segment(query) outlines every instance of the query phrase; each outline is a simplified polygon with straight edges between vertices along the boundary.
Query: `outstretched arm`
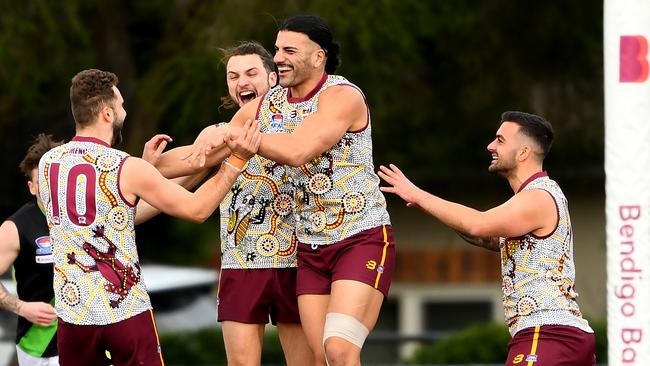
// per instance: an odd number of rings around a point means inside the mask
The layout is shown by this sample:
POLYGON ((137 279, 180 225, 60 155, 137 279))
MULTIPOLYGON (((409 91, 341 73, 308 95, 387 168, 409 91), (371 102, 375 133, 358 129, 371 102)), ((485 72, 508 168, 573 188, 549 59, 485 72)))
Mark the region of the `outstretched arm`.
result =
MULTIPOLYGON (((226 145, 222 143, 218 147, 214 147, 202 153, 198 154, 198 158, 194 159, 187 158, 192 154, 193 145, 186 145, 172 149, 162 154, 160 158, 156 163, 155 166, 165 178, 174 178, 196 174, 209 167, 215 167, 223 162, 223 160, 231 153, 226 145)), ((209 136, 221 135, 210 140, 223 139, 222 131, 218 131, 216 126, 212 125, 205 128, 201 134, 206 133, 210 130, 216 131, 209 136)))
MULTIPOLYGON (((199 173, 206 167, 214 167, 221 163, 228 155, 230 152, 224 142, 224 137, 229 133, 230 127, 226 125, 219 126, 215 125, 211 125, 203 129, 197 138, 198 140, 203 135, 208 134, 207 138, 210 143, 203 146, 197 153, 197 159, 186 159, 193 153, 193 145, 188 145, 175 148, 163 153, 164 147, 160 148, 160 145, 155 145, 149 146, 149 150, 155 151, 149 154, 159 153, 154 161, 145 158, 148 146, 145 143, 145 154, 143 154, 143 159, 147 160, 159 170, 164 177, 169 178, 174 178, 192 175, 199 173)), ((159 141, 166 146, 169 141, 159 141)), ((152 143, 154 136, 147 144, 152 143)))
POLYGON ((390 168, 380 166, 379 176, 391 186, 381 187, 382 191, 396 194, 406 201, 408 206, 417 206, 456 231, 462 232, 472 237, 515 237, 524 235, 532 232, 538 234, 548 234, 557 222, 557 211, 554 200, 547 192, 539 190, 528 190, 520 192, 501 205, 483 212, 474 209, 460 204, 444 200, 417 187, 401 172, 397 166, 390 164, 390 168))
POLYGON ((341 140, 342 136, 349 130, 359 130, 364 128, 368 122, 368 113, 366 104, 361 93, 355 88, 347 86, 337 86, 328 88, 321 94, 317 111, 303 120, 292 133, 282 133, 264 134, 262 140, 258 154, 276 162, 292 166, 299 166, 305 164, 329 149, 341 140))
POLYGON ((246 124, 248 120, 255 120, 257 108, 262 98, 258 98, 248 103, 238 110, 228 124, 221 124, 221 126, 213 125, 204 128, 195 140, 193 144, 174 149, 163 155, 163 159, 155 166, 167 177, 173 177, 190 174, 205 166, 212 166, 222 162, 225 157, 229 154, 233 147, 226 148, 223 143, 226 135, 231 139, 239 135, 242 126, 246 124), (178 167, 177 162, 182 159, 186 165, 185 167, 178 167))
MULTIPOLYGON (((159 162, 164 150, 168 143, 172 141, 170 136, 163 134, 157 134, 145 143, 142 156, 142 159, 155 166, 159 162)), ((138 200, 135 223, 137 225, 149 220, 160 213, 160 211, 143 200, 138 200)), ((172 181, 188 190, 193 188, 209 173, 207 168, 193 175, 178 177, 173 179, 172 181)), ((169 173, 168 171, 164 173, 169 173)))
MULTIPOLYGON (((238 176, 245 163, 231 156, 232 162, 222 165, 216 175, 206 181, 196 192, 191 193, 174 183, 164 178, 153 166, 141 159, 135 158, 129 158, 123 165, 120 183, 120 187, 126 198, 134 200, 139 197, 158 209, 173 216, 190 220, 196 222, 203 222, 209 217, 223 199, 238 176)), ((258 125, 249 120, 235 143, 235 152, 246 158, 250 158, 258 148, 261 137, 258 125)))
MULTIPOLYGON (((0 282, 0 309, 8 310, 27 319, 31 322, 42 326, 46 326, 52 323, 56 318, 56 314, 53 307, 50 304, 42 302, 26 302, 21 300, 16 296, 8 292, 6 288, 0 282)), ((17 256, 20 249, 18 229, 13 221, 5 221, 0 227, 0 274, 4 274, 13 263, 17 256)))
MULTIPOLYGON (((144 200, 139 200, 137 207, 135 220, 135 224, 138 225, 145 222, 158 215, 161 211, 154 207, 144 200)), ((179 177, 170 180, 179 185, 187 190, 191 190, 203 180, 210 172, 209 167, 198 173, 190 176, 179 177)))

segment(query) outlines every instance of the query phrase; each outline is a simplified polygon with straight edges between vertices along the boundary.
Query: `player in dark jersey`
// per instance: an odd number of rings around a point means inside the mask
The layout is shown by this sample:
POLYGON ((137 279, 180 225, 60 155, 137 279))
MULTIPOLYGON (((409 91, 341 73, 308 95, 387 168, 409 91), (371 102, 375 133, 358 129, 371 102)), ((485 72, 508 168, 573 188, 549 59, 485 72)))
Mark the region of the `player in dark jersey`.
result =
POLYGON ((27 178, 27 183, 30 193, 36 197, 36 201, 28 202, 6 220, 0 227, 0 274, 6 272, 13 263, 18 296, 8 293, 5 287, 0 284, 0 308, 10 311, 18 315, 16 342, 18 361, 20 365, 58 365, 56 312, 53 307, 54 296, 52 284, 52 252, 47 224, 42 204, 38 195, 38 163, 42 155, 52 148, 62 144, 52 140, 51 136, 40 133, 28 150, 26 155, 20 164, 20 168, 27 178))

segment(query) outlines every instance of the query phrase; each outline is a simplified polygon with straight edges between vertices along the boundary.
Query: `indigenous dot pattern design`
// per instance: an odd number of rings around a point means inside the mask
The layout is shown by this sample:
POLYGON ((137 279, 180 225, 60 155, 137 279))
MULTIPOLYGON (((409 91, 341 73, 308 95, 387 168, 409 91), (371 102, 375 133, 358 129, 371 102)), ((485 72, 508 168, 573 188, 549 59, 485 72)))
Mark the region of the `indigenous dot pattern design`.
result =
MULTIPOLYGON (((237 180, 232 189, 220 206, 220 233, 222 257, 220 266, 224 269, 252 269, 297 267, 297 239, 294 232, 295 224, 293 190, 289 175, 289 168, 255 154, 248 163, 244 171, 237 180)), ((283 119, 281 114, 276 113, 276 118, 261 121, 261 132, 272 133, 284 132, 283 119)))
POLYGON ((135 208, 124 201, 119 191, 119 170, 128 154, 111 148, 97 140, 87 138, 75 140, 51 150, 43 156, 39 165, 39 180, 45 183, 39 184, 39 193, 46 207, 46 214, 52 242, 55 271, 54 284, 57 315, 65 322, 78 325, 103 325, 116 323, 151 309, 151 304, 140 270, 134 230, 135 208), (51 192, 56 187, 60 211, 57 222, 54 221, 51 192), (70 174, 70 170, 82 164, 88 165, 81 175, 70 174), (71 220, 74 213, 83 214, 84 220, 71 220), (93 202, 96 206, 93 216, 88 208, 93 202), (75 182, 67 182, 70 176, 77 177, 75 182), (57 182, 55 187, 49 187, 53 181, 57 182), (69 205, 75 205, 71 212, 69 205), (51 169, 55 164, 58 170, 51 169))
MULTIPOLYGON (((371 123, 360 131, 348 131, 332 148, 301 167, 287 169, 293 200, 296 234, 300 242, 316 245, 327 245, 335 243, 364 230, 390 224, 390 219, 386 209, 386 201, 379 188, 379 179, 375 172, 372 155, 371 123)), ((270 91, 261 102, 258 118, 264 126, 281 119, 285 131, 290 133, 301 123, 303 119, 317 111, 319 99, 322 92, 333 86, 357 87, 342 77, 333 75, 325 75, 319 87, 309 98, 294 102, 288 98, 288 88, 276 88, 270 91)))
POLYGON ((521 190, 539 189, 548 192, 555 201, 559 218, 556 229, 547 237, 538 237, 530 233, 522 237, 512 238, 501 238, 502 282, 505 319, 512 335, 523 328, 546 325, 564 325, 573 326, 588 332, 593 332, 581 314, 576 299, 578 295, 575 291, 575 268, 573 258, 573 234, 567 201, 560 187, 544 173, 540 173, 521 190))

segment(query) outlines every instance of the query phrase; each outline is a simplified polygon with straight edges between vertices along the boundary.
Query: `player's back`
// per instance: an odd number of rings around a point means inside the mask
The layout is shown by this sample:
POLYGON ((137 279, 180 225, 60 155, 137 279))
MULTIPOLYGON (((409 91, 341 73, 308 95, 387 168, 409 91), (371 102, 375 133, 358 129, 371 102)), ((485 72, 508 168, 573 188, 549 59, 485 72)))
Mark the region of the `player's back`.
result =
POLYGON ((68 143, 51 150, 42 157, 39 166, 39 192, 46 209, 46 214, 52 242, 55 268, 54 283, 58 316, 68 323, 86 325, 101 325, 114 323, 131 317, 151 308, 150 302, 140 271, 134 231, 135 205, 122 197, 119 186, 121 166, 130 155, 112 148, 105 142, 95 138, 77 136, 68 143))

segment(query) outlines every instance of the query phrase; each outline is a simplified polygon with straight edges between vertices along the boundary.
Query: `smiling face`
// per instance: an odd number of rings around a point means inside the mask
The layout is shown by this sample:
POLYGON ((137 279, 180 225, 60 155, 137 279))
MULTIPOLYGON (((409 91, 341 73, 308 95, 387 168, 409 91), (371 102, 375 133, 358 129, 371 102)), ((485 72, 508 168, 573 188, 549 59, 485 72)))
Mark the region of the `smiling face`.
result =
POLYGON ((521 135, 519 132, 519 125, 515 123, 506 121, 502 123, 497 132, 494 140, 487 146, 487 150, 491 153, 492 159, 488 169, 488 171, 506 176, 515 169, 517 165, 517 161, 516 157, 518 152, 522 145, 521 140, 521 135))
POLYGON ((229 58, 226 66, 226 76, 229 95, 240 107, 268 91, 271 85, 275 85, 277 78, 276 72, 268 72, 264 66, 262 60, 258 54, 243 55, 233 56, 229 58))
POLYGON ((287 31, 279 31, 277 37, 275 47, 276 52, 274 57, 274 61, 278 67, 280 81, 280 85, 284 87, 295 87, 314 77, 320 77, 323 71, 325 60, 325 54, 322 48, 314 42, 305 34, 297 32, 287 31))

